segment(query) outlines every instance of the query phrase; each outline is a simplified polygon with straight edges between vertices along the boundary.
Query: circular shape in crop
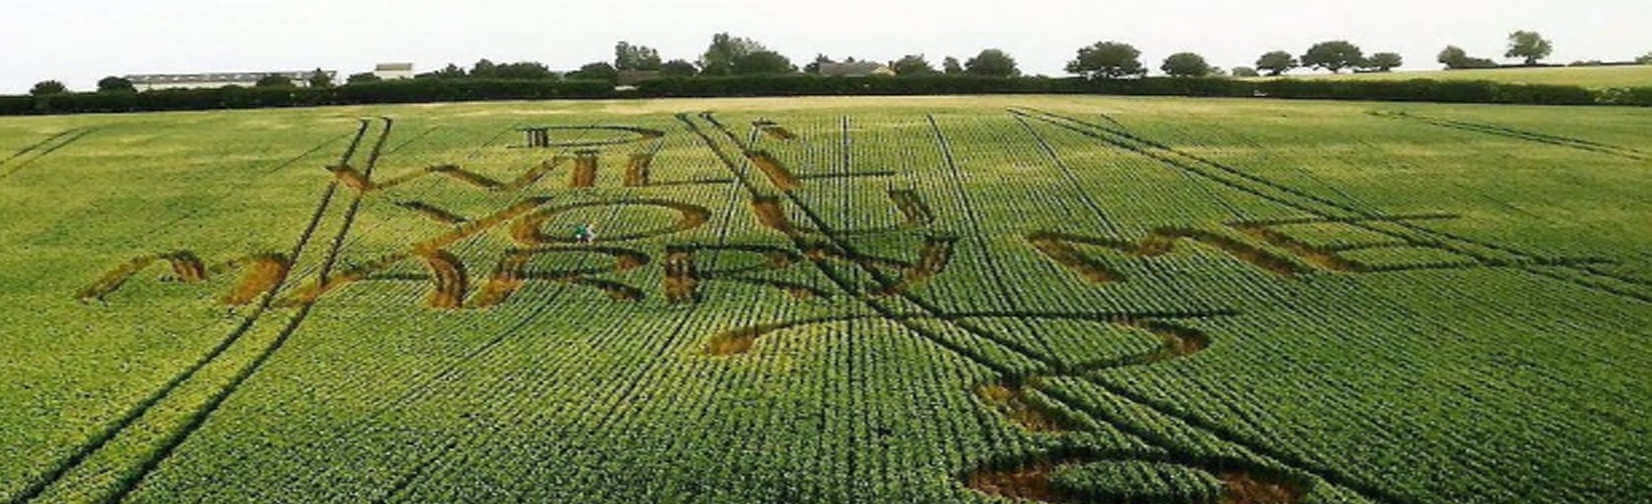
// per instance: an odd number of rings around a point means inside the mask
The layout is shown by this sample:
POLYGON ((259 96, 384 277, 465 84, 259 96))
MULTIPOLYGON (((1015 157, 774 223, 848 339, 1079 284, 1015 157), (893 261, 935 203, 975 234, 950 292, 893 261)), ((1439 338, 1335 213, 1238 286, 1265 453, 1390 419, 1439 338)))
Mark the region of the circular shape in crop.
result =
POLYGON ((530 213, 513 223, 511 233, 516 242, 525 246, 555 243, 574 243, 579 240, 571 233, 545 233, 543 228, 546 222, 558 216, 575 210, 618 206, 620 211, 629 211, 631 207, 650 207, 676 212, 676 217, 669 225, 635 232, 612 234, 603 234, 601 224, 597 226, 597 242, 618 242, 665 235, 694 228, 704 224, 709 219, 710 213, 706 208, 695 205, 659 199, 643 199, 623 201, 593 201, 546 208, 530 213))
POLYGON ((594 147, 620 145, 645 141, 664 137, 664 131, 646 128, 626 126, 547 126, 523 128, 535 130, 542 129, 549 131, 550 141, 546 146, 556 148, 571 148, 594 147))

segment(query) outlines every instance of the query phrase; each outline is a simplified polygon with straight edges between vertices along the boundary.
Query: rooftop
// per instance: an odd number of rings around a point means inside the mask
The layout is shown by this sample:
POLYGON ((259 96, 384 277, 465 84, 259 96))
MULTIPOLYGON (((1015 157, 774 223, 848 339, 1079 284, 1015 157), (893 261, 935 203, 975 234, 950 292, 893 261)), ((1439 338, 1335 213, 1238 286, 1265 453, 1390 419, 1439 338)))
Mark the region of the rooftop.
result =
MULTIPOLYGON (((307 79, 313 74, 313 70, 301 71, 242 72, 199 73, 185 74, 131 74, 123 77, 135 84, 210 82, 252 82, 269 75, 277 75, 296 80, 302 80, 307 79)), ((330 77, 336 77, 336 71, 322 71, 330 77)))

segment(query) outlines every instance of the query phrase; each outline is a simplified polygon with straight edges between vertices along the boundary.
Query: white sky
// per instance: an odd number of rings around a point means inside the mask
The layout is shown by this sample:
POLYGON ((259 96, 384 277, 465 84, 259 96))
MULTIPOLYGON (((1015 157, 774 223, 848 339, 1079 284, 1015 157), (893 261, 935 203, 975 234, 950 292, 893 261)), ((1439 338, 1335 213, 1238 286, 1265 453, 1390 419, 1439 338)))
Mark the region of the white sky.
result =
POLYGON ((459 0, 426 1, 77 0, 73 1, 3 0, 0 13, 0 93, 23 93, 38 80, 57 79, 78 90, 92 89, 100 76, 139 73, 300 70, 321 67, 346 74, 371 70, 375 62, 412 61, 421 72, 453 62, 468 67, 482 56, 497 62, 536 60, 562 71, 591 61, 611 60, 613 43, 621 39, 657 48, 665 59, 695 59, 715 32, 726 31, 760 41, 801 65, 819 53, 887 61, 908 53, 924 53, 937 68, 946 54, 964 59, 984 48, 998 46, 1017 58, 1024 73, 1058 76, 1077 48, 1103 39, 1130 42, 1143 52, 1143 63, 1156 72, 1164 56, 1188 49, 1225 68, 1251 64, 1266 50, 1283 49, 1298 55, 1315 41, 1348 38, 1368 52, 1395 51, 1405 56, 1406 68, 1433 69, 1435 54, 1448 43, 1461 46, 1474 56, 1500 59, 1509 31, 1534 28, 1555 42, 1554 63, 1584 59, 1625 60, 1652 50, 1652 4, 1647 0, 1398 0, 1357 2, 1298 0, 1201 1, 965 0, 697 0, 649 1, 459 0))

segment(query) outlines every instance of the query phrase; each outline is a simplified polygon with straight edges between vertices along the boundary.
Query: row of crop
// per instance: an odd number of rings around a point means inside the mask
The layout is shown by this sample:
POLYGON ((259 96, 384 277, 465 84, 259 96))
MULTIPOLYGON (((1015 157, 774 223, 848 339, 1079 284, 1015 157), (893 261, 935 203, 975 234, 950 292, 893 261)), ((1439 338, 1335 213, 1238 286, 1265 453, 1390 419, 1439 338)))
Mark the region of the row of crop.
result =
POLYGON ((1593 90, 1577 86, 1497 83, 1489 81, 1439 81, 1423 79, 1396 81, 1277 80, 1251 81, 1215 78, 1151 78, 1129 79, 936 77, 889 78, 828 78, 800 76, 666 79, 643 82, 635 88, 618 89, 605 82, 581 81, 479 80, 421 79, 360 84, 326 88, 227 88, 156 90, 133 93, 67 93, 37 96, 0 96, 0 115, 48 114, 264 108, 385 103, 411 103, 489 100, 826 95, 1073 94, 1153 95, 1399 101, 1568 105, 1619 105, 1652 106, 1652 87, 1593 90))

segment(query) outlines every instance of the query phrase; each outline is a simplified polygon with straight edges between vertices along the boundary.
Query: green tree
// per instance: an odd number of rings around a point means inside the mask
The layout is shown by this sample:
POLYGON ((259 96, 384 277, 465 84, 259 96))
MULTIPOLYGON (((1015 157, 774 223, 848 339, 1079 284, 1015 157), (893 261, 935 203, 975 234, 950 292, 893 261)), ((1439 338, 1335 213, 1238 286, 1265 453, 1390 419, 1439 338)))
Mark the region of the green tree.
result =
POLYGON ((449 79, 462 78, 466 77, 466 73, 464 69, 450 62, 445 68, 436 71, 419 74, 414 78, 426 78, 449 79))
POLYGON ((596 80, 614 82, 618 80, 618 70, 610 64, 606 62, 594 62, 583 65, 577 70, 567 74, 567 78, 581 80, 596 80))
POLYGON ((331 87, 333 84, 331 75, 317 67, 310 75, 307 80, 310 87, 323 88, 331 87))
POLYGON ((376 75, 370 72, 363 72, 349 75, 346 82, 347 85, 354 84, 362 84, 382 81, 382 79, 376 75))
POLYGON ((115 76, 108 76, 99 80, 97 84, 98 92, 102 93, 119 92, 136 92, 134 84, 127 79, 115 76))
POLYGON ((963 66, 966 73, 974 75, 994 77, 1013 77, 1020 74, 1016 61, 1009 55, 1000 49, 987 49, 982 51, 976 56, 966 61, 963 66))
POLYGON ((821 66, 825 64, 834 63, 827 55, 817 53, 817 55, 814 60, 804 66, 802 70, 804 73, 813 74, 819 74, 821 66))
POLYGON ((1326 69, 1339 74, 1341 69, 1359 66, 1364 60, 1364 55, 1358 46, 1346 41, 1327 41, 1316 44, 1300 57, 1300 62, 1303 66, 1326 69))
POLYGON ((1553 49, 1551 42, 1543 38, 1535 31, 1522 31, 1512 32, 1508 38, 1509 45, 1505 54, 1505 58, 1522 58, 1525 65, 1534 65, 1540 60, 1549 56, 1553 49))
MULTIPOLYGON (((490 77, 502 79, 532 80, 554 79, 558 76, 545 65, 538 62, 525 61, 498 65, 494 69, 490 77)), ((472 77, 476 77, 473 73, 472 77)))
POLYGON ((1130 44, 1112 41, 1105 41, 1077 49, 1077 57, 1066 65, 1065 70, 1070 73, 1082 75, 1092 78, 1116 78, 1130 76, 1145 75, 1146 69, 1139 60, 1140 52, 1130 44))
POLYGON ((30 95, 39 96, 67 93, 66 86, 59 81, 55 80, 47 80, 36 83, 30 90, 30 95))
POLYGON ((1464 62, 1468 60, 1468 56, 1464 50, 1459 47, 1453 45, 1449 45, 1437 55, 1437 61, 1450 69, 1462 68, 1464 62))
POLYGON ((1635 60, 1637 64, 1648 65, 1652 65, 1652 51, 1650 51, 1645 54, 1639 57, 1635 60))
POLYGON ((648 71, 659 70, 662 65, 662 61, 657 50, 641 45, 632 45, 625 41, 619 41, 615 47, 615 60, 613 66, 618 70, 627 70, 648 71))
POLYGON ((749 53, 735 59, 732 64, 732 73, 738 75, 771 74, 782 74, 796 72, 796 68, 787 57, 772 51, 763 50, 749 53))
POLYGON ((1241 66, 1235 67, 1231 70, 1232 77, 1258 77, 1259 75, 1256 69, 1250 67, 1241 66))
POLYGON ((1263 71, 1267 71, 1269 76, 1279 76, 1287 72, 1300 66, 1297 59, 1293 55, 1288 52, 1280 50, 1268 52, 1260 56, 1256 62, 1256 69, 1263 71))
POLYGON ((1210 74, 1213 70, 1203 57, 1195 53, 1187 52, 1178 52, 1166 58, 1160 68, 1166 74, 1175 77, 1202 77, 1210 74))
POLYGON ((1398 67, 1403 65, 1403 60, 1400 54, 1392 52, 1379 52, 1371 55, 1364 64, 1365 67, 1375 69, 1378 71, 1386 72, 1393 68, 1398 67))
POLYGON ((484 58, 477 61, 470 70, 468 76, 474 78, 494 78, 498 69, 498 65, 488 59, 484 58))
POLYGON ((889 64, 890 68, 899 76, 933 75, 939 73, 935 68, 930 65, 922 54, 917 54, 913 55, 907 55, 889 64))
POLYGON ((1449 69, 1486 68, 1493 68, 1498 65, 1494 62, 1485 58, 1476 58, 1468 56, 1461 48, 1454 46, 1448 46, 1437 55, 1437 61, 1443 64, 1449 69))
POLYGON ((665 62, 659 68, 662 76, 675 77, 691 77, 698 74, 699 70, 693 63, 680 59, 676 59, 665 62))
POLYGON ((950 56, 946 56, 943 61, 943 70, 946 75, 956 75, 964 72, 962 66, 957 58, 950 56))
POLYGON ((275 74, 268 74, 256 81, 254 87, 266 88, 289 87, 295 87, 292 79, 286 76, 275 74))
POLYGON ((765 47, 753 40, 740 37, 734 37, 726 33, 719 33, 714 35, 711 43, 698 61, 698 65, 702 74, 716 76, 734 74, 735 61, 752 53, 768 51, 765 47))

